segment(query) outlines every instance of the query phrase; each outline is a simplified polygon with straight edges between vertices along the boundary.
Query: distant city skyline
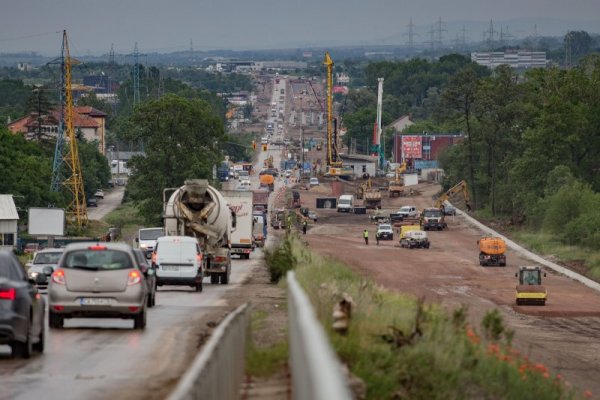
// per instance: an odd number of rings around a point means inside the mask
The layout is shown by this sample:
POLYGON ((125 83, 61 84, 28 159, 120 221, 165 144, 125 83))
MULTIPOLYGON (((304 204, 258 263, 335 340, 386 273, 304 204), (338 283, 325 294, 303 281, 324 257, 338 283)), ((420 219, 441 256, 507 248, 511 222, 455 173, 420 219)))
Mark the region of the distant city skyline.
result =
POLYGON ((444 40, 450 44, 464 25, 468 33, 467 41, 481 41, 487 25, 492 19, 496 27, 517 37, 533 36, 535 23, 538 35, 559 36, 570 30, 586 30, 591 33, 600 33, 600 0, 505 0, 501 2, 489 0, 421 0, 417 2, 402 0, 302 0, 177 0, 173 1, 143 0, 104 0, 100 2, 85 0, 0 0, 2 9, 0 16, 0 53, 34 51, 49 57, 60 52, 61 30, 68 29, 72 54, 81 56, 107 54, 112 43, 117 53, 131 53, 136 41, 141 52, 166 52, 193 50, 249 50, 338 45, 403 45, 409 40, 406 35, 410 18, 415 26, 415 44, 428 42, 428 31, 441 18, 443 22, 444 40))

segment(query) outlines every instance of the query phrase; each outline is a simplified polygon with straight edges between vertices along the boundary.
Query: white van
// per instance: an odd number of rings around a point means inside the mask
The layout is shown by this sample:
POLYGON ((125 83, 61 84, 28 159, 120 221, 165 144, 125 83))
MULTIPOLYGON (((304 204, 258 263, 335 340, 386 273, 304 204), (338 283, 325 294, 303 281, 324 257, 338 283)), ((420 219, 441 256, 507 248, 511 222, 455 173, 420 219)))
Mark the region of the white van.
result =
POLYGON ((136 247, 143 251, 148 257, 154 250, 157 238, 164 236, 164 229, 161 227, 157 227, 153 228, 145 228, 139 229, 138 234, 135 239, 137 246, 135 245, 132 247, 136 247))
POLYGON ((197 292, 201 292, 203 288, 202 284, 203 274, 203 255, 196 239, 188 236, 164 236, 157 239, 156 246, 152 258, 152 263, 156 270, 156 280, 158 286, 167 285, 180 285, 193 287, 197 292))
POLYGON ((354 196, 352 195, 341 195, 338 200, 337 209, 338 212, 353 212, 354 210, 354 196))

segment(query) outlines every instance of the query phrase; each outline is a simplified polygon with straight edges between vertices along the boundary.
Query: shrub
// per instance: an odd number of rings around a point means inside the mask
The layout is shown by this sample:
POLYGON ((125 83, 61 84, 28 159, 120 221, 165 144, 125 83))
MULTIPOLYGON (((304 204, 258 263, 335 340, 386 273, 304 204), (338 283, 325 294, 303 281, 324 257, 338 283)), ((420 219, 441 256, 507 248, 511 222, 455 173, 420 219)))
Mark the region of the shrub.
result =
POLYGON ((270 275, 270 279, 272 283, 277 283, 280 279, 286 275, 287 271, 294 269, 297 263, 297 259, 292 252, 292 243, 293 239, 291 234, 286 234, 286 235, 282 243, 272 251, 265 250, 265 259, 270 275))

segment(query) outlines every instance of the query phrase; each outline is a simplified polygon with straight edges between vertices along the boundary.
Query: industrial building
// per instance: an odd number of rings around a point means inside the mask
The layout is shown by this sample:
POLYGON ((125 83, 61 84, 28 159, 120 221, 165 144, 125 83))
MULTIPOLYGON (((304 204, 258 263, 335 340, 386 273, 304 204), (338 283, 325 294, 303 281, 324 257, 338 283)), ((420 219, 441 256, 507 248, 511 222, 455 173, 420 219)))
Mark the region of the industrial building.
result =
POLYGON ((477 52, 471 53, 471 60, 476 63, 493 69, 501 65, 507 65, 513 68, 545 68, 547 65, 546 52, 517 51, 519 52, 477 52))
POLYGON ((405 160, 411 160, 415 169, 434 168, 438 167, 437 161, 441 152, 454 144, 462 142, 464 138, 460 133, 424 133, 422 134, 396 134, 393 138, 393 148, 392 159, 394 163, 400 163, 405 160))

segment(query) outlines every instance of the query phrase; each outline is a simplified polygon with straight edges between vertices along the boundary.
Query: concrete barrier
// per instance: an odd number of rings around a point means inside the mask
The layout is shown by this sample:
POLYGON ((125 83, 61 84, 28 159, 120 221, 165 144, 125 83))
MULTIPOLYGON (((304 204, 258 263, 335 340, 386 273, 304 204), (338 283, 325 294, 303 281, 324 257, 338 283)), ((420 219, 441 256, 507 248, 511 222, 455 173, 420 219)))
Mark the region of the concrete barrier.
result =
POLYGON ((534 262, 547 267, 561 274, 579 282, 599 292, 600 292, 600 283, 594 281, 573 271, 550 261, 544 259, 538 255, 524 248, 508 238, 483 224, 457 208, 457 215, 461 215, 463 217, 472 225, 476 227, 488 235, 500 237, 504 240, 509 248, 517 252, 524 257, 534 262))
POLYGON ((311 304, 308 298, 296 280, 294 272, 290 270, 287 275, 288 293, 289 345, 289 361, 291 370, 293 399, 298 400, 345 400, 353 398, 341 368, 339 361, 330 345, 325 332, 316 317, 311 304))
POLYGON ((239 307, 225 318, 213 332, 211 336, 180 381, 175 389, 167 399, 171 400, 229 400, 238 399, 245 372, 245 359, 246 353, 245 348, 248 324, 248 303, 239 307))

